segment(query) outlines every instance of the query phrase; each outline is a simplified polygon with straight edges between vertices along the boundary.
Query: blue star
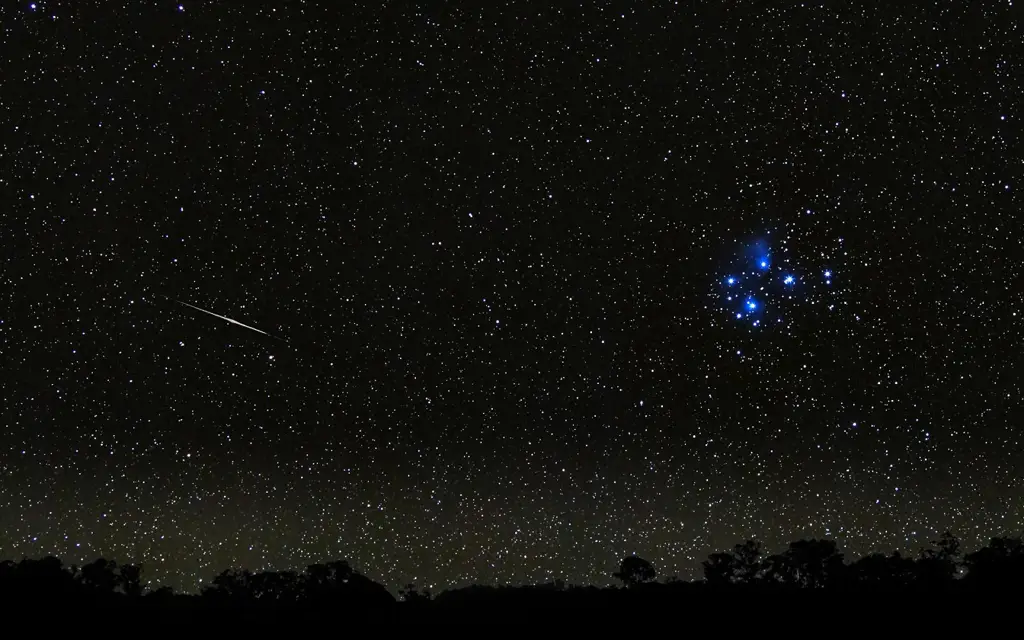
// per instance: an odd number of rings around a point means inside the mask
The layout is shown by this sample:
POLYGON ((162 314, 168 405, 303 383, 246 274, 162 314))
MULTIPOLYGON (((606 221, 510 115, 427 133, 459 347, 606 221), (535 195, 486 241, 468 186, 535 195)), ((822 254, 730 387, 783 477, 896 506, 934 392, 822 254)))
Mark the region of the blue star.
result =
POLYGON ((737 313, 736 316, 737 319, 741 319, 742 317, 742 313, 737 313))
POLYGON ((794 276, 790 275, 786 275, 783 281, 785 285, 790 285, 794 284, 795 280, 794 276))
POLYGON ((757 309, 758 306, 756 301, 752 299, 751 299, 746 302, 746 304, 747 308, 752 311, 757 309))
POLYGON ((824 277, 827 278, 831 278, 832 273, 831 272, 830 270, 825 270, 824 273, 824 277))
POLYGON ((726 281, 728 283, 727 284, 731 285, 735 284, 736 280, 734 277, 728 277, 726 281))

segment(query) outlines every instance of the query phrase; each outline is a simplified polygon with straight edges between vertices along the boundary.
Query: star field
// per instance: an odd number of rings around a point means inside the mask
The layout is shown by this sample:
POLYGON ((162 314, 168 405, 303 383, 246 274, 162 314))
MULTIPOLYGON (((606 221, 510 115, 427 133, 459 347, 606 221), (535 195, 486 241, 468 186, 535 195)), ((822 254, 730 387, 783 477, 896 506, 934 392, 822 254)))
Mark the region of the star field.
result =
POLYGON ((54 554, 78 564, 100 556, 144 565, 146 579, 192 591, 227 567, 283 570, 341 558, 390 588, 410 582, 435 590, 465 583, 607 582, 622 556, 637 552, 664 573, 692 577, 707 554, 755 537, 772 550, 803 536, 833 537, 849 554, 917 549, 948 528, 971 550, 994 535, 1023 529, 1021 207, 1021 4, 1005 1, 922 3, 463 3, 64 1, 0 4, 0 416, 0 558, 54 554))

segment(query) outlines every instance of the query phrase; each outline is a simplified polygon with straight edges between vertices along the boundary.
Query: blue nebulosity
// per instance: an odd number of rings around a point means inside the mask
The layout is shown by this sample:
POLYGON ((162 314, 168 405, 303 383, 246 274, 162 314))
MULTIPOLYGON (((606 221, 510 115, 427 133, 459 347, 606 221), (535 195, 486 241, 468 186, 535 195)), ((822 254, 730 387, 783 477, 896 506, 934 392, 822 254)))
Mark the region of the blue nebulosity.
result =
MULTIPOLYGON (((768 326, 785 325, 783 313, 793 305, 818 300, 824 291, 819 282, 796 288, 797 282, 802 282, 796 274, 800 272, 800 264, 780 264, 777 269, 773 266, 771 249, 764 240, 758 240, 745 248, 742 255, 743 262, 733 274, 723 276, 721 280, 729 290, 718 293, 726 311, 745 324, 749 320, 750 324, 745 326, 761 327, 766 320, 772 323, 768 326)), ((821 268, 824 278, 824 285, 831 285, 832 269, 821 268)), ((783 255, 790 255, 787 250, 783 255)))
POLYGON ((747 255, 748 259, 752 259, 754 270, 764 272, 768 271, 772 265, 772 257, 770 248, 765 240, 757 240, 748 248, 747 255))

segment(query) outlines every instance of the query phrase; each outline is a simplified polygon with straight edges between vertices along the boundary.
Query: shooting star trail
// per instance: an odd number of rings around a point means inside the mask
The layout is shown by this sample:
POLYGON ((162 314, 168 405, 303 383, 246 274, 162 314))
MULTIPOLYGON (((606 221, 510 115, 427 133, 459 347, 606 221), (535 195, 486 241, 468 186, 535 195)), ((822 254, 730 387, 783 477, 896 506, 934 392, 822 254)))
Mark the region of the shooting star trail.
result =
POLYGON ((167 299, 196 310, 224 320, 228 322, 273 338, 286 342, 288 341, 285 339, 254 327, 250 326, 228 317, 218 314, 180 300, 170 298, 166 296, 161 296, 167 299))

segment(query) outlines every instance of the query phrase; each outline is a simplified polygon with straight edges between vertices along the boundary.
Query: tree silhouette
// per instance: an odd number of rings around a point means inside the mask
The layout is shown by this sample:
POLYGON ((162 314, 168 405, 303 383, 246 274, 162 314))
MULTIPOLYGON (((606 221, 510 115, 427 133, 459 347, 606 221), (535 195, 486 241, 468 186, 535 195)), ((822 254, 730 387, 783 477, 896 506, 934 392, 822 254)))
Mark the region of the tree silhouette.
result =
POLYGON ((278 608, 294 605, 306 607, 332 607, 338 605, 356 605, 372 607, 385 606, 395 603, 394 596, 382 586, 352 570, 347 562, 340 561, 326 564, 310 565, 301 575, 291 571, 271 571, 252 573, 246 570, 230 570, 222 572, 201 594, 210 603, 244 606, 270 606, 278 608))
POLYGON ((860 559, 848 566, 847 573, 850 586, 863 588, 886 589, 900 589, 908 587, 913 584, 916 578, 917 569, 913 559, 904 557, 897 552, 887 556, 880 553, 871 554, 860 559))
POLYGON ((146 598, 166 603, 167 602, 173 601, 175 596, 174 589, 169 586, 162 586, 146 594, 146 598))
POLYGON ((989 545, 964 557, 964 565, 968 571, 965 581, 969 584, 979 586, 985 589, 1013 589, 1024 576, 1024 543, 1020 538, 996 537, 991 539, 989 545))
POLYGON ((303 593, 304 599, 310 602, 324 602, 342 592, 355 574, 350 565, 344 561, 337 561, 324 564, 316 564, 308 566, 304 575, 303 584, 303 593))
POLYGON ((100 558, 82 567, 78 575, 78 579, 83 586, 97 595, 108 595, 114 593, 120 582, 117 562, 100 558))
POLYGON ((705 579, 709 584, 720 585, 739 583, 752 583, 759 577, 762 570, 761 553, 761 543, 753 540, 748 540, 743 543, 735 545, 732 551, 714 553, 710 555, 708 559, 702 563, 705 579))
POLYGON ((232 601, 239 602, 251 599, 251 587, 250 583, 252 575, 248 570, 240 570, 228 569, 216 576, 210 585, 203 590, 202 595, 207 598, 222 601, 232 601))
POLYGON ((839 580, 845 568, 842 554, 838 552, 835 541, 813 539, 792 542, 782 554, 771 556, 766 563, 766 577, 770 580, 784 585, 805 588, 823 588, 839 580))
POLYGON ((415 584, 409 583, 399 592, 403 601, 412 604, 422 604, 431 600, 431 595, 429 590, 423 589, 422 591, 418 590, 415 584))
POLYGON ((932 541, 933 548, 927 549, 922 549, 917 563, 918 573, 918 580, 921 585, 931 588, 948 588, 955 578, 957 573, 959 564, 960 546, 960 541, 947 530, 937 541, 932 541))
POLYGON ((118 578, 117 583, 121 592, 127 596, 132 597, 137 597, 142 595, 143 590, 141 580, 142 568, 137 565, 132 565, 121 565, 118 570, 118 578))
POLYGON ((619 571, 614 573, 613 576, 623 582, 624 586, 628 587, 632 587, 655 580, 657 574, 653 566, 647 561, 637 556, 629 556, 624 559, 620 565, 619 571))
POLYGON ((0 594, 6 600, 20 600, 44 598, 53 599, 69 599, 79 594, 81 585, 75 578, 77 571, 73 566, 70 570, 64 567, 62 561, 55 557, 50 556, 37 560, 25 558, 17 563, 8 560, 0 565, 0 594))
POLYGON ((251 598, 264 603, 276 603, 295 602, 301 599, 299 575, 291 571, 269 571, 255 574, 250 578, 250 588, 251 598))

